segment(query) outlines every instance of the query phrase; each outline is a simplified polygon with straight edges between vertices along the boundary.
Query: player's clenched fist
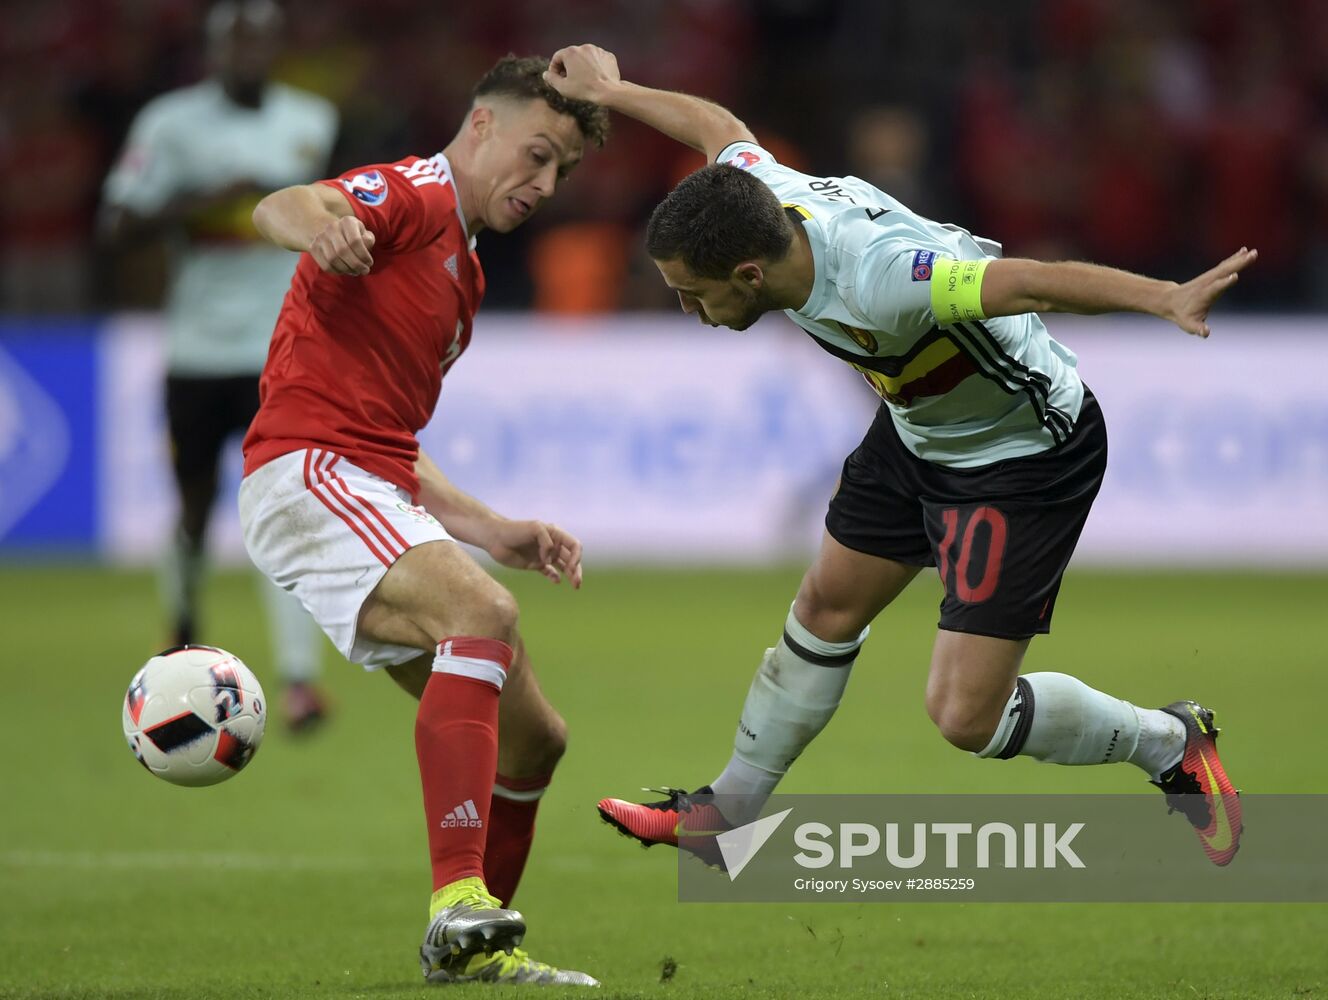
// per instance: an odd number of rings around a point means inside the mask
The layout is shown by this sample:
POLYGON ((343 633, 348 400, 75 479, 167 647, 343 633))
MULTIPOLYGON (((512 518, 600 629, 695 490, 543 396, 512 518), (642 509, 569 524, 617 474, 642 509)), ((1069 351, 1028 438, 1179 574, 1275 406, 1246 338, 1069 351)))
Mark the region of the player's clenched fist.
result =
POLYGON ((355 216, 347 215, 328 223, 312 240, 308 251, 320 268, 325 272, 351 276, 361 276, 369 273, 374 263, 371 250, 375 242, 374 234, 355 216))
POLYGON ((604 88, 620 81, 620 74, 615 55, 591 43, 559 49, 551 59, 549 68, 544 74, 545 81, 563 96, 570 99, 602 103, 604 88))

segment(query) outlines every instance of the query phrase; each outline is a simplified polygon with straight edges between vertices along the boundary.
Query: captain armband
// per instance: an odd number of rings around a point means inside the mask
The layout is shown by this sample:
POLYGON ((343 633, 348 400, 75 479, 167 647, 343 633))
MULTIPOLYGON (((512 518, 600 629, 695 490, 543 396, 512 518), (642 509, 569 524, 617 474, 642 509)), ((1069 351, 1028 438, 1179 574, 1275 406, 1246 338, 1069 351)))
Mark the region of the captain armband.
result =
POLYGON ((987 318, 982 308, 981 291, 983 275, 991 259, 961 260, 938 256, 934 263, 930 286, 932 310, 938 324, 943 325, 956 322, 981 320, 987 318))

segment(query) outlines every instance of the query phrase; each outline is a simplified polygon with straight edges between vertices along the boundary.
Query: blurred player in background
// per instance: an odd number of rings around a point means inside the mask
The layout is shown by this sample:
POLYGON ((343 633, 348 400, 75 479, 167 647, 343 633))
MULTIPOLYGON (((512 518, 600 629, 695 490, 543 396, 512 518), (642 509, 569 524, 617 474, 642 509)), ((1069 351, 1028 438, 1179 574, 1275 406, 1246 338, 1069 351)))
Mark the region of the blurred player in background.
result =
POLYGON ((883 399, 877 418, 843 469, 819 555, 805 576, 776 647, 767 651, 749 691, 727 768, 699 793, 725 796, 725 813, 682 792, 644 806, 610 798, 599 803, 604 819, 644 843, 678 844, 718 863, 714 831, 753 820, 787 769, 832 717, 870 624, 925 566, 936 566, 945 588, 926 692, 927 712, 949 743, 985 758, 1028 757, 1072 766, 1127 761, 1142 769, 1194 826, 1208 858, 1222 866, 1236 853, 1241 831, 1240 802, 1217 756, 1212 713, 1191 701, 1143 710, 1059 672, 1019 673, 1031 637, 1049 631, 1058 588, 1105 470, 1108 442, 1101 412, 1076 371, 1074 355, 1051 338, 1035 311, 1150 313, 1206 338, 1208 310, 1256 255, 1245 249, 1182 286, 1090 264, 999 259, 999 246, 917 215, 889 195, 854 177, 810 177, 780 165, 735 116, 707 101, 623 82, 613 55, 589 45, 556 53, 546 79, 561 93, 627 114, 705 153, 713 163, 686 178, 654 212, 647 232, 647 250, 686 311, 709 325, 744 330, 768 311, 782 310, 828 352, 857 368, 883 399))
MULTIPOLYGON (((121 246, 141 237, 163 235, 169 243, 171 278, 165 313, 169 332, 166 405, 180 517, 163 570, 163 586, 171 617, 172 644, 183 645, 203 638, 198 609, 206 530, 218 487, 219 463, 225 441, 246 431, 258 407, 258 383, 275 320, 295 266, 290 256, 262 241, 250 221, 253 208, 265 193, 324 174, 337 128, 337 112, 328 101, 268 79, 280 46, 283 14, 271 0, 229 0, 211 8, 205 25, 212 76, 200 83, 157 97, 139 112, 115 168, 106 181, 101 227, 106 240, 121 246)), ((284 683, 283 711, 293 729, 305 729, 323 717, 325 706, 316 686, 322 643, 316 627, 297 600, 263 580, 261 584, 269 614, 276 665, 284 683)))
POLYGON ((485 229, 509 233, 533 214, 581 159, 586 141, 603 144, 608 115, 591 103, 565 100, 542 81, 548 60, 508 56, 476 84, 471 107, 454 139, 441 153, 356 168, 335 179, 278 191, 259 203, 253 218, 266 239, 301 255, 261 380, 261 407, 244 442, 246 475, 240 491, 241 519, 250 556, 275 583, 296 593, 348 660, 386 671, 419 701, 415 729, 434 886, 420 960, 431 982, 519 982, 597 985, 593 978, 533 961, 520 948, 526 923, 510 904, 533 839, 536 806, 566 743, 566 725, 540 691, 518 632, 516 600, 456 543, 476 545, 501 564, 581 584, 581 543, 553 524, 504 518, 453 485, 419 447, 416 435, 433 414, 445 374, 467 348, 485 284, 475 240, 485 229))

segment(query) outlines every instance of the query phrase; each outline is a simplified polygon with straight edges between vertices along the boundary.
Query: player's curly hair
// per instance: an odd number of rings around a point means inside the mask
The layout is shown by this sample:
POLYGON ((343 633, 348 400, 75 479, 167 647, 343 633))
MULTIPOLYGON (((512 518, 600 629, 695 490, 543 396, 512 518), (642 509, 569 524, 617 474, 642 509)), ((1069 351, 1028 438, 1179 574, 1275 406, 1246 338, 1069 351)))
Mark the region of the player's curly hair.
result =
POLYGON ((664 261, 681 259, 689 271, 701 278, 726 279, 738 264, 756 259, 777 260, 783 258, 789 250, 795 232, 773 190, 748 172, 727 164, 711 164, 690 174, 654 209, 647 228, 646 245, 651 258, 664 261))
POLYGON ((543 75, 549 66, 549 59, 541 56, 520 57, 509 53, 497 62, 476 84, 472 93, 473 99, 493 95, 529 99, 542 99, 556 112, 569 115, 574 119, 584 137, 602 148, 609 132, 609 117, 606 109, 591 102, 569 99, 560 94, 545 82, 543 75))

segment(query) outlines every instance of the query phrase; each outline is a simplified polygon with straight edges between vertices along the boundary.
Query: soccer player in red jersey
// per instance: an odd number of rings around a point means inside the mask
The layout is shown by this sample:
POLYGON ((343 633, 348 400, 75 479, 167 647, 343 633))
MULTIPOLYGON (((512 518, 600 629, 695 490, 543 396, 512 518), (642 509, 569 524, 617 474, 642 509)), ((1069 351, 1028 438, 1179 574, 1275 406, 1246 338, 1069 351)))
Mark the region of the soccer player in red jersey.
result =
POLYGON ((460 131, 441 153, 352 169, 341 177, 277 191, 258 204, 253 220, 267 240, 302 255, 275 330, 261 382, 261 407, 246 437, 240 517, 250 557, 278 585, 296 594, 348 659, 386 672, 420 700, 415 730, 435 888, 420 961, 430 981, 543 982, 597 985, 591 977, 535 962, 518 948, 526 930, 522 915, 508 908, 531 844, 537 802, 565 745, 565 723, 540 692, 519 634, 515 600, 455 542, 477 545, 502 564, 581 584, 581 543, 552 523, 504 518, 454 486, 419 447, 415 436, 432 415, 445 374, 467 347, 485 284, 474 242, 483 229, 510 232, 533 214, 581 159, 586 140, 603 145, 607 114, 592 103, 564 99, 541 79, 548 60, 508 56, 481 78, 460 131))

